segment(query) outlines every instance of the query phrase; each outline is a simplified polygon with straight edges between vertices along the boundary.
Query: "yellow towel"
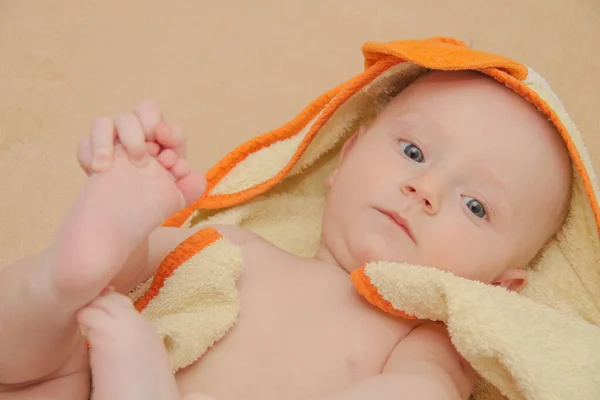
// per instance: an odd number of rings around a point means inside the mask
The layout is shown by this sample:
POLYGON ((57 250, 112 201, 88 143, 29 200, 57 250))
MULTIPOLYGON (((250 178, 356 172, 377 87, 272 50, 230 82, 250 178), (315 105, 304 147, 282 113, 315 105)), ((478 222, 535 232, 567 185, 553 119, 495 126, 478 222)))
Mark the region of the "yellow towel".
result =
MULTIPOLYGON (((373 117, 389 99, 428 70, 475 70, 491 76, 528 100, 550 119, 564 139, 573 161, 573 193, 569 215, 563 227, 535 260, 527 288, 519 294, 510 293, 500 288, 466 280, 436 269, 396 263, 372 263, 350 275, 359 293, 374 305, 389 313, 442 321, 447 324, 454 344, 458 350, 476 369, 480 378, 473 397, 477 399, 600 399, 600 254, 598 228, 600 224, 599 192, 590 159, 581 136, 557 97, 543 78, 532 69, 504 57, 470 49, 462 42, 449 38, 433 38, 426 40, 368 43, 363 46, 365 71, 319 97, 285 126, 256 138, 237 148, 208 172, 208 192, 193 205, 170 218, 165 225, 179 227, 215 223, 236 224, 253 231, 287 251, 304 256, 313 256, 319 242, 320 224, 326 193, 323 183, 335 167, 341 145, 365 120, 373 117)), ((164 338, 176 369, 189 364, 199 357, 234 324, 239 307, 235 285, 242 264, 240 252, 211 229, 203 229, 169 255, 154 278, 132 294, 139 310, 151 320, 164 338)))

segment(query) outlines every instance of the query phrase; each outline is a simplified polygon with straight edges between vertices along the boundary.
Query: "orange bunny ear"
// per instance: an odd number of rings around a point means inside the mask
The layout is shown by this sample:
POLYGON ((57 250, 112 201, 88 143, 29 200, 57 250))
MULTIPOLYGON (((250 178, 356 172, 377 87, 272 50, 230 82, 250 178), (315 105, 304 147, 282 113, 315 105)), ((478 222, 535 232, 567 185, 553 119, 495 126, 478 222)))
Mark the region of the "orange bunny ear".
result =
POLYGON ((519 80, 524 80, 528 74, 527 67, 510 59, 497 55, 471 49, 464 43, 454 39, 441 37, 425 40, 396 41, 385 43, 370 42, 363 45, 362 49, 365 60, 365 70, 383 58, 394 57, 417 64, 430 69, 446 71, 463 70, 480 70, 488 68, 495 68, 504 72, 519 80))

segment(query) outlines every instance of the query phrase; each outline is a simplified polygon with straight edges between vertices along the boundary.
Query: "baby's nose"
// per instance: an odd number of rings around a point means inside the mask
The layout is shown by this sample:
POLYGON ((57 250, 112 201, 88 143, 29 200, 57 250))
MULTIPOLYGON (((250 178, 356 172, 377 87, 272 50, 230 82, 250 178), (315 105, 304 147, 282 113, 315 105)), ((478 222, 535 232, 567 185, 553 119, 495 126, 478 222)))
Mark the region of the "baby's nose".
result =
POLYGON ((417 185, 413 183, 406 183, 402 185, 401 191, 407 196, 415 200, 422 208, 427 214, 432 215, 438 212, 439 205, 439 200, 436 198, 434 190, 428 188, 423 185, 417 185))

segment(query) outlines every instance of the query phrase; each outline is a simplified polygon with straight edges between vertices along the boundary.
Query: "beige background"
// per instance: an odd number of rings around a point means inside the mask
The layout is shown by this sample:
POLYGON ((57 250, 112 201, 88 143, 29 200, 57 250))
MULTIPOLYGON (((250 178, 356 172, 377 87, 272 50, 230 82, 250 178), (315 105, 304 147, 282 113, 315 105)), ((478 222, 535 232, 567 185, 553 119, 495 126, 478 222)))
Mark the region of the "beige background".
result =
POLYGON ((600 0, 419 0, 297 0, 141 1, 114 0, 88 1, 0 0, 0 266, 43 247, 49 242, 62 217, 84 180, 73 155, 78 141, 87 132, 94 116, 131 109, 139 99, 150 98, 160 103, 169 119, 182 124, 189 134, 191 165, 205 170, 238 143, 286 122, 315 96, 362 70, 361 43, 443 35, 454 36, 478 48, 507 55, 534 67, 551 82, 587 138, 597 166, 600 158, 600 0))

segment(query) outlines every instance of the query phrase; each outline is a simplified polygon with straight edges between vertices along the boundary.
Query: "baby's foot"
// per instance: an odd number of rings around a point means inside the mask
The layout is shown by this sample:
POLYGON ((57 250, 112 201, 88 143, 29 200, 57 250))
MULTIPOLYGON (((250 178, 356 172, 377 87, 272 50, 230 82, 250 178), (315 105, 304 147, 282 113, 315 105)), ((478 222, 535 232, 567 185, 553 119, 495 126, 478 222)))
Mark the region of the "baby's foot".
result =
POLYGON ((48 253, 47 260, 59 295, 72 299, 73 306, 78 308, 92 300, 120 271, 133 252, 145 243, 149 234, 169 216, 198 198, 205 189, 205 180, 201 174, 190 171, 184 158, 185 140, 182 132, 164 123, 157 107, 150 103, 143 103, 135 113, 123 114, 113 121, 107 118, 99 119, 94 125, 90 138, 83 141, 78 154, 80 163, 90 175, 88 182, 69 211, 48 253))
POLYGON ((124 400, 141 399, 174 400, 178 399, 178 392, 175 380, 167 354, 156 331, 134 308, 130 300, 125 296, 111 291, 103 294, 78 313, 78 322, 86 328, 90 349, 90 359, 92 374, 92 400, 124 400))

